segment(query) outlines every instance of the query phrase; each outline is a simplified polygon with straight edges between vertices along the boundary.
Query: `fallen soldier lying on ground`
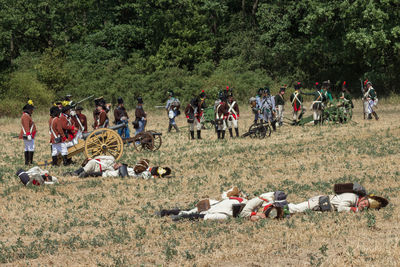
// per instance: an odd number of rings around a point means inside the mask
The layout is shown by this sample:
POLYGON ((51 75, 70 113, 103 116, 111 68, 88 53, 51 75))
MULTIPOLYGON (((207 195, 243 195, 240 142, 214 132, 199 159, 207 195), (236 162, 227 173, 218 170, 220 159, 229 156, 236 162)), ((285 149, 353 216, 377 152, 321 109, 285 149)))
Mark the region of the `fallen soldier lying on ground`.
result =
POLYGON ((184 218, 192 220, 194 219, 215 220, 223 220, 232 217, 237 217, 250 218, 253 222, 261 218, 266 218, 273 214, 274 214, 274 218, 283 218, 283 207, 287 204, 286 199, 286 195, 281 191, 265 193, 248 201, 238 188, 239 187, 233 187, 227 191, 222 193, 222 200, 218 201, 213 199, 206 199, 199 201, 195 208, 187 211, 183 211, 179 209, 166 210, 162 210, 158 213, 161 217, 170 216, 174 222, 184 218), (259 208, 263 208, 263 212, 258 212, 259 208))
POLYGON ((110 156, 98 156, 93 159, 88 159, 82 163, 83 167, 78 169, 68 175, 79 176, 80 178, 93 177, 130 177, 147 179, 152 178, 161 177, 165 177, 171 174, 171 169, 168 167, 158 167, 160 166, 150 167, 149 164, 149 160, 145 159, 141 160, 132 168, 128 167, 126 164, 118 163, 116 162, 114 157, 110 156))
POLYGON ((25 171, 22 169, 18 170, 16 174, 20 179, 23 184, 27 186, 27 185, 31 184, 39 186, 40 185, 47 184, 45 185, 58 183, 58 181, 56 177, 52 176, 50 176, 48 171, 47 170, 43 170, 36 166, 32 168, 27 171, 25 171))
POLYGON ((334 189, 335 195, 321 195, 310 198, 308 201, 296 204, 291 203, 288 205, 290 213, 301 213, 307 210, 318 211, 327 211, 350 212, 358 212, 367 208, 374 209, 379 209, 387 206, 388 202, 385 198, 372 195, 367 195, 365 188, 356 183, 348 183, 346 184, 335 184, 334 189))

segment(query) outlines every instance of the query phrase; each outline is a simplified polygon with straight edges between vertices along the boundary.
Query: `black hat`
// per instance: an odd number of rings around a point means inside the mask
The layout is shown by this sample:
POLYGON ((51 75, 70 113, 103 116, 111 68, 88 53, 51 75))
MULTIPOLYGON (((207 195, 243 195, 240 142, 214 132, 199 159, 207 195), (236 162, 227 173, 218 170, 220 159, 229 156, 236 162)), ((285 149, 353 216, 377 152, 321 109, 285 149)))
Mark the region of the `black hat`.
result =
POLYGON ((64 97, 66 98, 64 99, 69 101, 72 96, 71 94, 68 94, 64 97))
POLYGON ((319 90, 321 89, 321 84, 318 82, 316 82, 315 85, 316 89, 319 90))
POLYGON ((296 90, 299 90, 301 87, 301 83, 300 82, 296 82, 294 86, 295 91, 296 90))
POLYGON ((168 92, 168 96, 174 96, 174 92, 171 90, 169 91, 168 92))
POLYGON ((270 94, 270 90, 268 86, 265 87, 263 92, 269 94, 270 94))
POLYGON ((50 108, 50 116, 54 117, 58 117, 61 112, 61 110, 56 106, 54 106, 50 108))
POLYGON ((62 101, 58 100, 54 103, 57 105, 62 105, 62 101))
POLYGON ((347 84, 345 80, 342 85, 342 88, 346 89, 347 88, 347 84))
POLYGON ((205 98, 206 96, 205 92, 203 89, 202 91, 199 96, 201 97, 199 98, 205 98))
POLYGON ((286 88, 287 87, 281 87, 280 90, 280 92, 285 92, 286 88))
POLYGON ((78 106, 74 109, 77 110, 81 110, 79 111, 83 110, 83 107, 82 106, 78 106))
POLYGON ((118 104, 123 104, 124 102, 122 97, 119 97, 117 100, 118 104))
POLYGON ((142 97, 138 97, 137 100, 138 104, 143 104, 143 101, 142 97))
POLYGON ((26 110, 27 111, 35 109, 34 108, 34 106, 32 105, 27 104, 23 107, 23 111, 25 111, 26 110))
POLYGON ((261 95, 262 94, 264 89, 263 88, 259 88, 257 91, 257 94, 261 95))
POLYGON ((21 182, 25 185, 29 182, 30 178, 28 174, 22 169, 19 169, 16 173, 16 175, 20 178, 21 182))
POLYGON ((71 109, 71 106, 70 105, 66 105, 68 106, 64 106, 62 109, 63 114, 64 113, 71 109))
POLYGON ((287 205, 288 205, 287 198, 286 194, 282 191, 276 191, 274 194, 274 205, 277 207, 283 207, 287 205))

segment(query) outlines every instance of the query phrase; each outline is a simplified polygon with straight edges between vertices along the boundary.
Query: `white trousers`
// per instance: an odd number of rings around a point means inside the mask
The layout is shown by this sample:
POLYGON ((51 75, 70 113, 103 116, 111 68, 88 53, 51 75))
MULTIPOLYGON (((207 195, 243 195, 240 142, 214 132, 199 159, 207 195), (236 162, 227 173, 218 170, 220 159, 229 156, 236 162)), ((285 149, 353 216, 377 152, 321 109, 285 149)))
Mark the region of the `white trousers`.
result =
POLYGON ((212 213, 210 214, 206 214, 204 218, 204 220, 224 220, 228 218, 229 216, 227 214, 221 213, 212 213))
POLYGON ((283 122, 284 110, 284 105, 277 105, 277 120, 280 124, 281 123, 283 122))
POLYGON ((300 203, 296 204, 290 203, 288 205, 290 214, 291 213, 301 213, 306 211, 307 210, 317 210, 319 207, 319 200, 320 196, 316 196, 309 199, 310 200, 300 203))
POLYGON ((33 152, 35 149, 34 139, 30 140, 24 140, 24 151, 29 151, 33 152))
POLYGON ((320 120, 322 114, 322 110, 314 109, 313 112, 313 119, 316 120, 320 120))
POLYGON ((202 127, 201 123, 196 119, 198 118, 195 118, 193 123, 190 123, 189 125, 190 131, 194 131, 194 130, 196 126, 196 129, 200 131, 202 127))
POLYGON ((55 144, 52 144, 52 156, 56 156, 60 154, 63 156, 69 155, 68 154, 68 149, 65 143, 59 143, 55 144))
POLYGON ((233 128, 231 127, 233 126, 234 128, 238 128, 238 120, 232 117, 231 116, 229 120, 228 118, 227 124, 229 129, 233 128))
POLYGON ((221 130, 225 131, 227 128, 227 123, 225 119, 224 121, 223 119, 222 124, 218 124, 217 126, 217 130, 221 130))
POLYGON ((367 114, 372 114, 370 113, 374 112, 374 108, 378 103, 378 99, 374 99, 376 100, 369 100, 364 103, 367 103, 368 106, 366 110, 367 112, 367 114))

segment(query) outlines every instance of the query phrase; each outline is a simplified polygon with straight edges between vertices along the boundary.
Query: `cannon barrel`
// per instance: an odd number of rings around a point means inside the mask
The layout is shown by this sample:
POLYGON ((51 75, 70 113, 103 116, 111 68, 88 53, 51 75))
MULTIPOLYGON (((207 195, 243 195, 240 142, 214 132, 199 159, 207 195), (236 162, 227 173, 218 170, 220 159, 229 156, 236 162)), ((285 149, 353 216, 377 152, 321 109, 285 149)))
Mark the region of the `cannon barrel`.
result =
MULTIPOLYGON (((118 130, 118 129, 126 127, 126 124, 122 123, 124 124, 120 124, 108 127, 108 129, 114 130, 118 130)), ((93 131, 90 132, 84 133, 83 132, 82 137, 85 141, 86 139, 93 131)))

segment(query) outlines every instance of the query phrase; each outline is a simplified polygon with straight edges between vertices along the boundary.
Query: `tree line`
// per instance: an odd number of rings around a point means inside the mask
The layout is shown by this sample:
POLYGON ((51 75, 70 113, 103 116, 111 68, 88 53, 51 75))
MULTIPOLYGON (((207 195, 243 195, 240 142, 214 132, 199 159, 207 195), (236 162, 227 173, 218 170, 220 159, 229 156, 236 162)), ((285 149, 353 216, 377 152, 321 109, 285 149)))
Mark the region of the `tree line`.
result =
POLYGON ((338 1, 304 0, 295 1, 283 0, 269 1, 261 0, 69 0, 0 0, 0 111, 4 115, 11 106, 19 107, 27 95, 37 99, 38 105, 48 106, 48 102, 68 93, 81 97, 91 94, 102 95, 114 102, 120 96, 125 96, 133 106, 135 97, 141 95, 149 103, 159 103, 165 100, 167 91, 173 89, 184 101, 205 89, 213 99, 218 90, 228 85, 235 88, 238 97, 246 98, 254 94, 256 89, 267 84, 274 87, 300 80, 309 88, 314 82, 330 79, 338 86, 345 79, 354 95, 359 93, 359 78, 372 80, 381 95, 398 92, 400 57, 400 2, 396 0, 356 0, 338 1))

